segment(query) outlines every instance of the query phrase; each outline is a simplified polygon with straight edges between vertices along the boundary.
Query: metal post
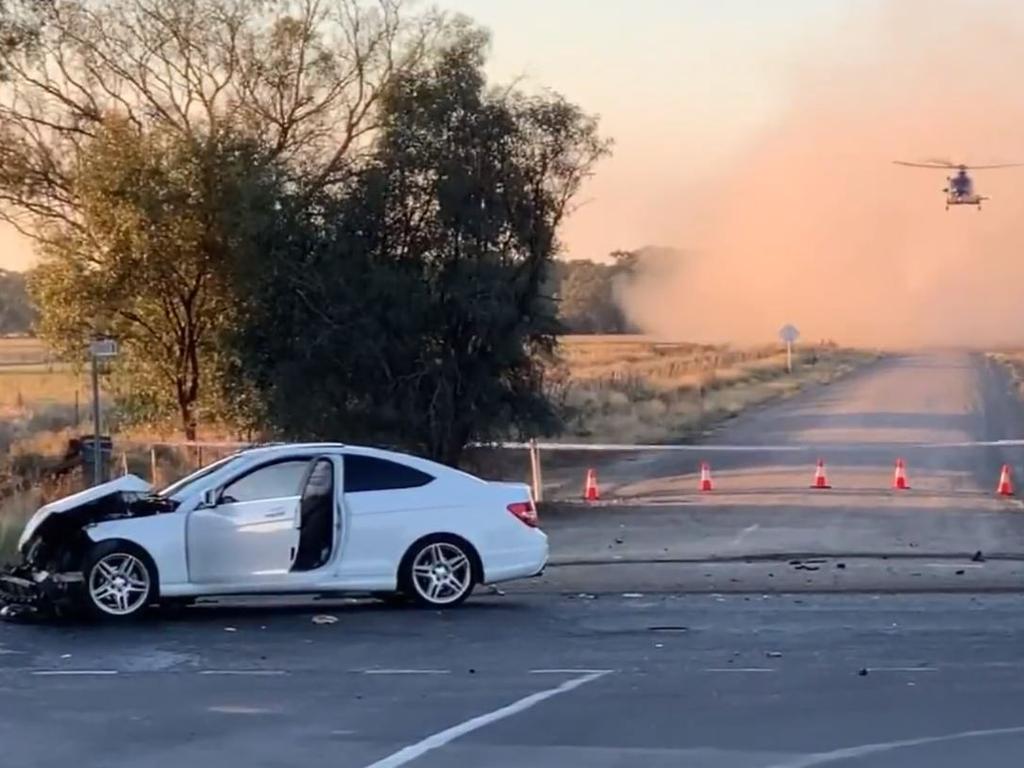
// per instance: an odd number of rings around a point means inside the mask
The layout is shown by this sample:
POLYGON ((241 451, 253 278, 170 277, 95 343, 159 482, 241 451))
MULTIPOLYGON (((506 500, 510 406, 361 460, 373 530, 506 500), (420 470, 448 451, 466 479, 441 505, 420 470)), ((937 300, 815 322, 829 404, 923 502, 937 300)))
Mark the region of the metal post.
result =
POLYGON ((101 456, 100 423, 99 385, 98 364, 98 357, 94 352, 91 356, 91 372, 93 395, 93 420, 94 442, 93 469, 93 485, 99 485, 101 481, 101 456))
POLYGON ((123 451, 121 459, 122 469, 122 476, 128 475, 128 466, 127 455, 126 451, 123 451))
POLYGON ((528 452, 530 460, 532 487, 534 501, 538 502, 542 501, 543 488, 542 473, 540 458, 540 453, 535 439, 531 439, 528 448, 528 452))
POLYGON ((150 450, 150 475, 151 473, 150 481, 155 488, 158 485, 157 480, 157 462, 156 447, 152 446, 150 450))
POLYGON ((543 479, 541 457, 539 446, 534 444, 536 467, 536 489, 535 500, 538 504, 543 501, 543 479))
POLYGON ((791 374, 793 369, 792 362, 792 342, 787 341, 787 372, 791 374))

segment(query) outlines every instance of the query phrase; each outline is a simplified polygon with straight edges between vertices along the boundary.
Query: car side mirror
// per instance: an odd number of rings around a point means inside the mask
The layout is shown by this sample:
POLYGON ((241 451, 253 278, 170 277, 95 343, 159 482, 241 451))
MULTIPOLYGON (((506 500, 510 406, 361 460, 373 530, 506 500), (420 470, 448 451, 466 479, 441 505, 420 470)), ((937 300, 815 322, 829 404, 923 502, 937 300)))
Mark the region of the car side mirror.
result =
POLYGON ((203 492, 201 504, 202 508, 213 508, 217 506, 218 497, 218 493, 216 489, 208 489, 203 492))

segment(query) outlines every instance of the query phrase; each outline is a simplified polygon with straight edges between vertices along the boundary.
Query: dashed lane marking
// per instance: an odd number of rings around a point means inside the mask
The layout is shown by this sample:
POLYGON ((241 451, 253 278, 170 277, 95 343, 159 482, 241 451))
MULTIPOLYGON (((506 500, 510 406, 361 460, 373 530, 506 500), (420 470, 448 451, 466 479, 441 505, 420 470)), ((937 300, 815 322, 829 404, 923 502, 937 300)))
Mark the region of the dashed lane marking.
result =
POLYGON ((572 674, 576 675, 595 674, 599 673, 604 674, 614 671, 608 669, 562 668, 553 668, 549 669, 535 669, 529 670, 528 674, 572 674))
POLYGON ((709 673, 775 673, 777 670, 773 668, 749 667, 728 667, 726 668, 707 668, 702 671, 709 673))
POLYGON ((199 675, 216 676, 283 676, 289 674, 287 671, 281 670, 200 670, 199 675))
POLYGON ((38 676, 110 676, 119 674, 118 670, 34 670, 31 674, 38 676))
POLYGON ((366 669, 357 671, 367 675, 443 675, 450 674, 452 670, 444 669, 366 669))

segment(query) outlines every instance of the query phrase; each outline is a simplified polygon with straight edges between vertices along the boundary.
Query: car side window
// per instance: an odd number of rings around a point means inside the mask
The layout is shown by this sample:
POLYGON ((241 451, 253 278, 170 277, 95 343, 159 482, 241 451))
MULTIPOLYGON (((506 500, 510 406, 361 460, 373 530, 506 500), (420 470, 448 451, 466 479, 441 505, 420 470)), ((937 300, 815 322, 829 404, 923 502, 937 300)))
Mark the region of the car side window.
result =
POLYGON ((309 465, 308 459, 298 459, 278 462, 261 467, 233 481, 223 489, 220 499, 221 503, 248 502, 269 499, 296 496, 300 494, 299 486, 309 465))
POLYGON ((348 493, 415 488, 424 486, 434 480, 433 476, 412 467, 388 460, 367 456, 346 454, 344 460, 344 492, 348 493))

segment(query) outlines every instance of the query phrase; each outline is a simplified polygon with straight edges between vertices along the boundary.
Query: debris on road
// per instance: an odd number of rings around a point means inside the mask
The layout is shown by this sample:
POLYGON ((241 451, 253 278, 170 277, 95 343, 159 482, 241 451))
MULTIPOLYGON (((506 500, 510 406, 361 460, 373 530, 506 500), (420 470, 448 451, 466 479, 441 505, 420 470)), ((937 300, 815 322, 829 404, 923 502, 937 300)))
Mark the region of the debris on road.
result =
POLYGON ((959 576, 965 574, 965 570, 964 569, 960 569, 956 571, 955 570, 955 575, 959 576))
POLYGON ((778 651, 767 651, 765 655, 768 658, 782 658, 782 653, 778 651))
POLYGON ((229 626, 228 627, 224 627, 224 631, 229 632, 237 632, 237 628, 229 626))
POLYGON ((319 614, 312 617, 312 623, 319 625, 323 625, 334 624, 338 622, 338 618, 336 616, 325 614, 319 614))
POLYGON ((503 590, 499 589, 496 585, 492 584, 487 585, 488 594, 499 596, 505 596, 506 594, 503 590))
POLYGON ((845 563, 841 562, 836 564, 836 568, 839 569, 844 569, 847 567, 845 563))
POLYGON ((981 550, 975 552, 972 558, 971 557, 972 562, 985 562, 985 558, 981 550))
POLYGON ((858 673, 858 675, 863 677, 868 675, 869 673, 867 668, 861 668, 858 673))

